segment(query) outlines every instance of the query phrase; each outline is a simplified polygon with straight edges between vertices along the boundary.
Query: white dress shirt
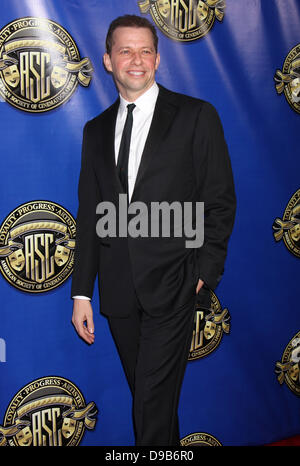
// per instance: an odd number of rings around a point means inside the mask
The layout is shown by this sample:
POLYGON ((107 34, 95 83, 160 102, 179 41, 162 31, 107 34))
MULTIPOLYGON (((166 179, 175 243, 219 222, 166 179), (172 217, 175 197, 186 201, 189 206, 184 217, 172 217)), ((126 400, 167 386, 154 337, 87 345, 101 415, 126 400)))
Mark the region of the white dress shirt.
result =
MULTIPOLYGON (((130 148, 128 164, 128 195, 130 200, 132 195, 142 155, 145 144, 149 131, 159 90, 157 85, 155 82, 151 88, 144 93, 134 102, 136 106, 133 111, 133 124, 131 136, 130 148)), ((127 106, 130 102, 126 101, 120 94, 120 103, 116 121, 115 136, 115 162, 117 163, 121 139, 127 115, 127 106)))
MULTIPOLYGON (((128 164, 128 192, 129 200, 131 199, 141 159, 146 140, 148 135, 153 116, 155 106, 159 91, 158 85, 155 83, 143 94, 137 99, 134 102, 136 106, 133 111, 133 124, 131 136, 130 148, 128 164)), ((127 105, 132 102, 127 102, 120 94, 120 103, 117 116, 115 131, 115 161, 117 165, 119 151, 123 130, 127 115, 127 105)), ((72 298, 81 299, 91 299, 84 296, 75 296, 72 298)))

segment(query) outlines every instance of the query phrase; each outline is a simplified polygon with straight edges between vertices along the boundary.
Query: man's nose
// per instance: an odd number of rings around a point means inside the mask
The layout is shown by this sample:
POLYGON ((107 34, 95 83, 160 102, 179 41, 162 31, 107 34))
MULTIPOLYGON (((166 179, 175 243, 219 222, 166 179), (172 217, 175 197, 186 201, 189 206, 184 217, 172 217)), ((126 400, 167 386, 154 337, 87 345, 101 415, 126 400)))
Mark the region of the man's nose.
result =
POLYGON ((137 65, 142 63, 142 57, 140 53, 139 52, 135 52, 133 55, 132 60, 134 64, 138 64, 137 65))

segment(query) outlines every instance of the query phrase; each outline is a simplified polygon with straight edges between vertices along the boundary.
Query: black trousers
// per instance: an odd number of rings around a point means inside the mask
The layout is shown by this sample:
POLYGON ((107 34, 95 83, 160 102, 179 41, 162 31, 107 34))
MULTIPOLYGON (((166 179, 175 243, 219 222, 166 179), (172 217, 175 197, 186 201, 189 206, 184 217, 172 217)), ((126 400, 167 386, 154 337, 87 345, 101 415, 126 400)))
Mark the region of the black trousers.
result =
POLYGON ((137 299, 128 318, 109 318, 110 329, 117 347, 133 397, 133 413, 136 442, 135 446, 176 446, 180 445, 179 427, 177 414, 180 392, 188 357, 192 336, 196 295, 191 297, 190 301, 177 310, 167 310, 163 316, 151 317, 144 311, 137 299))

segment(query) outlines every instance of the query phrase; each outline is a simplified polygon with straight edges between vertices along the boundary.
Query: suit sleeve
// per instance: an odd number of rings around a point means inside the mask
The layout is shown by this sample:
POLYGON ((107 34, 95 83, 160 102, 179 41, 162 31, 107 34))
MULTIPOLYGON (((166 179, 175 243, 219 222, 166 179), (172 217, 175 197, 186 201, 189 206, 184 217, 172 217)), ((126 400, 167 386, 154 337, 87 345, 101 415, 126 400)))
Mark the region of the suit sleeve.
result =
POLYGON ((79 202, 76 223, 76 241, 74 265, 72 280, 71 296, 81 295, 92 298, 95 280, 98 270, 99 253, 98 240, 96 233, 96 206, 101 200, 101 198, 92 159, 93 149, 93 144, 89 129, 89 123, 86 123, 83 133, 82 152, 81 168, 78 189, 78 198, 79 202))
POLYGON ((233 227, 236 208, 236 199, 231 164, 221 122, 216 110, 211 104, 204 102, 198 117, 194 141, 194 159, 198 189, 198 200, 204 202, 204 244, 197 252, 197 257, 199 278, 203 280, 210 289, 215 289, 223 274, 228 242, 233 227))

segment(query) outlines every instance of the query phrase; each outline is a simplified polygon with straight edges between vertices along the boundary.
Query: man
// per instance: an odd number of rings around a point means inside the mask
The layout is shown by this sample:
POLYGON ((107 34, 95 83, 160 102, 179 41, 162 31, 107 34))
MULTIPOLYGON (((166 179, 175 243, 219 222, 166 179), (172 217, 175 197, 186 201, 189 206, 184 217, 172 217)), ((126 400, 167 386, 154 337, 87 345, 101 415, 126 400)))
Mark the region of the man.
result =
POLYGON ((83 140, 82 164, 79 185, 79 202, 75 259, 72 286, 74 304, 72 321, 79 335, 89 344, 94 342, 95 336, 91 301, 95 278, 98 273, 101 312, 108 317, 110 328, 119 352, 132 394, 136 445, 179 445, 180 440, 177 413, 180 390, 187 361, 192 335, 196 296, 202 300, 215 288, 222 274, 228 240, 232 229, 235 209, 235 199, 231 168, 221 125, 216 112, 211 105, 203 101, 168 91, 155 82, 155 74, 160 62, 155 28, 144 18, 128 14, 113 21, 107 35, 104 66, 112 74, 119 93, 119 99, 108 109, 85 126, 83 140), (127 193, 130 206, 135 201, 141 201, 148 206, 153 202, 205 202, 205 238, 202 248, 187 249, 184 237, 135 237, 120 235, 108 238, 98 237, 96 233, 96 205, 107 200, 118 207, 119 194, 127 193))

